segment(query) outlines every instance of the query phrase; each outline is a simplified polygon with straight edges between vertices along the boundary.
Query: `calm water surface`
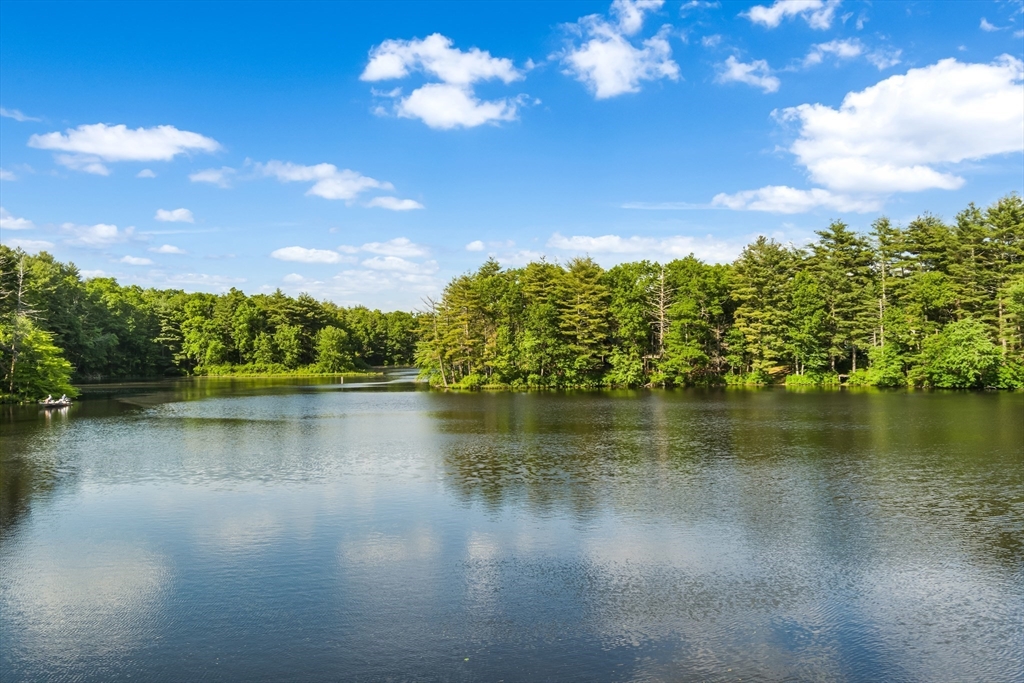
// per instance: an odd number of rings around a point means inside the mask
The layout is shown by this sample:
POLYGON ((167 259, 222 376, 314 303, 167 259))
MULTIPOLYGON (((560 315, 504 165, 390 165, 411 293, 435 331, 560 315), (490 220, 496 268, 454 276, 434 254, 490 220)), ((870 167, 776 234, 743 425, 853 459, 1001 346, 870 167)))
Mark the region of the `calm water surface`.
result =
POLYGON ((444 394, 406 383, 352 385, 215 380, 96 391, 64 413, 45 417, 37 408, 5 408, 0 463, 0 672, 3 681, 326 681, 330 680, 579 681, 673 680, 1024 681, 1024 395, 749 391, 444 394))

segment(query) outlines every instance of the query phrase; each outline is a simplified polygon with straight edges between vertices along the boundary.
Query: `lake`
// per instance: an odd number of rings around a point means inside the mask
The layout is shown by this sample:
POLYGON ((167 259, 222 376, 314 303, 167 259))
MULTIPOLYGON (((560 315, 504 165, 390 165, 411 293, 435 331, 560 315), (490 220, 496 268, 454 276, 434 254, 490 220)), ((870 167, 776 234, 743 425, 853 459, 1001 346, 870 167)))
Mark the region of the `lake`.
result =
POLYGON ((431 392, 399 372, 380 382, 219 379, 93 387, 71 409, 46 415, 36 407, 3 407, 0 506, 0 665, 2 681, 382 681, 386 680, 519 681, 1020 681, 1024 680, 1024 394, 849 391, 721 390, 465 393, 431 392))

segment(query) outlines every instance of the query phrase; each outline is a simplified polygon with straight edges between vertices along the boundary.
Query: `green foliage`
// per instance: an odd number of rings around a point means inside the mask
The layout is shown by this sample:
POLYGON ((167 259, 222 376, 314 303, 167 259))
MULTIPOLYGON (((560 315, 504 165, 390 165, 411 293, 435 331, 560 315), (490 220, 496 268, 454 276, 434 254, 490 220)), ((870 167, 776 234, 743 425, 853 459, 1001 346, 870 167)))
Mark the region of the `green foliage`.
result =
POLYGON ((939 388, 982 388, 995 385, 998 381, 1001 353, 988 337, 986 327, 979 321, 969 318, 949 324, 939 333, 926 340, 922 353, 922 375, 928 385, 939 388))
POLYGON ((341 307, 306 296, 290 297, 279 291, 248 296, 235 288, 221 295, 122 286, 109 277, 83 280, 74 265, 61 263, 45 252, 34 256, 0 245, 0 321, 10 342, 0 352, 10 361, 18 338, 31 338, 35 368, 8 378, 8 395, 28 397, 41 386, 33 376, 64 387, 69 379, 148 377, 191 373, 342 372, 375 366, 416 364, 434 385, 468 387, 662 386, 784 383, 794 387, 844 383, 848 385, 1024 388, 1024 200, 1012 193, 983 209, 970 204, 949 223, 927 213, 902 227, 880 217, 865 237, 838 221, 817 232, 817 240, 800 250, 760 236, 730 265, 708 265, 691 256, 661 264, 646 261, 620 264, 606 270, 587 257, 561 265, 542 261, 506 270, 491 258, 476 271, 454 278, 422 314, 341 307))
POLYGON ((331 373, 340 373, 354 370, 354 365, 352 355, 348 347, 348 334, 343 330, 328 325, 317 333, 316 342, 316 367, 320 372, 331 373))
POLYGON ((448 386, 640 386, 785 383, 794 386, 1022 386, 1024 344, 1024 203, 1013 193, 985 209, 969 206, 952 225, 926 214, 902 228, 881 217, 873 223, 870 237, 858 234, 841 222, 832 222, 803 250, 761 237, 747 247, 732 265, 708 265, 691 256, 661 265, 647 261, 619 264, 606 271, 589 259, 575 259, 562 266, 542 261, 503 271, 494 261, 452 280, 421 320, 417 363, 433 384, 448 386))
MULTIPOLYGON (((347 309, 303 295, 292 299, 279 291, 249 297, 235 288, 221 295, 121 286, 112 277, 83 280, 74 265, 61 263, 45 252, 32 256, 0 244, 0 320, 10 328, 19 315, 50 336, 52 343, 70 364, 71 380, 113 378, 155 377, 191 373, 315 372, 310 366, 350 369, 379 365, 411 365, 420 323, 415 315, 401 311, 386 313, 361 307, 347 309), (333 345, 340 350, 320 363, 319 334, 332 327, 335 343, 342 334, 347 341, 333 345)), ((31 385, 6 394, 31 399, 37 385, 31 385)), ((52 374, 51 355, 41 354, 39 371, 52 374)))
POLYGON ((54 343, 53 335, 39 328, 26 316, 18 316, 10 323, 0 323, 0 362, 4 370, 3 384, 0 388, 0 401, 39 400, 50 394, 56 397, 61 395, 76 396, 78 392, 70 383, 72 367, 54 343))

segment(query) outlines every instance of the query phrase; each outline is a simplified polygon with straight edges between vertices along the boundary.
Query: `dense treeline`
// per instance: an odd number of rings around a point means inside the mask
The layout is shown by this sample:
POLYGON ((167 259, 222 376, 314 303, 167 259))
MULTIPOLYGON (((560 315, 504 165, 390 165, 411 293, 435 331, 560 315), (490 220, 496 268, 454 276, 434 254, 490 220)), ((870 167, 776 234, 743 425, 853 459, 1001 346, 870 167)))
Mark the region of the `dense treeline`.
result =
POLYGON ((235 289, 221 295, 121 286, 112 278, 83 279, 74 265, 59 262, 46 252, 34 256, 0 245, 0 361, 4 378, 0 392, 6 400, 36 399, 47 394, 72 393, 71 381, 246 372, 345 372, 383 365, 409 365, 413 361, 418 323, 412 314, 404 312, 383 313, 362 307, 344 308, 303 295, 293 299, 279 292, 249 296, 235 289))
POLYGON ((837 221, 817 233, 818 240, 801 249, 761 237, 747 247, 732 265, 708 265, 691 256, 662 265, 645 261, 603 269, 589 258, 575 258, 563 266, 543 261, 505 270, 491 259, 476 272, 453 279, 423 318, 416 362, 438 386, 506 386, 699 385, 722 383, 870 384, 879 386, 984 387, 1021 388, 1024 384, 1024 202, 1014 193, 983 210, 971 204, 950 224, 926 214, 902 228, 881 217, 865 237, 837 221))

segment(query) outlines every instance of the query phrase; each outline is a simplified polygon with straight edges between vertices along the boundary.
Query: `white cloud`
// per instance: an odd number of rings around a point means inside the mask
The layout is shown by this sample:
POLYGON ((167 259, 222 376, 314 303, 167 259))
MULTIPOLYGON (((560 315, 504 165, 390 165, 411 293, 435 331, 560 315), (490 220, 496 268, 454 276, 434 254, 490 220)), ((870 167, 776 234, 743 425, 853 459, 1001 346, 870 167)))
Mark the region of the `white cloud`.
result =
POLYGON ((30 147, 68 153, 57 156, 57 162, 69 168, 107 176, 110 171, 102 162, 137 161, 169 161, 178 155, 193 152, 215 152, 222 148, 217 141, 194 132, 180 130, 171 125, 165 125, 148 128, 129 129, 123 124, 111 126, 101 123, 67 129, 64 133, 56 132, 32 135, 27 143, 30 147))
POLYGON ((803 213, 820 207, 842 212, 873 212, 881 209, 881 201, 877 198, 856 198, 838 194, 819 188, 804 190, 783 186, 767 186, 759 189, 744 191, 733 194, 720 193, 712 199, 712 205, 735 210, 759 211, 784 214, 803 213))
POLYGON ((614 24, 599 15, 587 15, 568 28, 586 40, 580 45, 572 44, 561 56, 565 72, 586 85, 596 99, 605 99, 628 93, 639 92, 641 82, 663 79, 679 80, 679 67, 672 59, 668 37, 671 27, 665 26, 654 35, 636 45, 630 38, 642 28, 644 14, 659 9, 664 3, 660 0, 615 0, 610 11, 617 20, 614 24))
POLYGON ((9 181, 13 181, 17 179, 16 174, 6 169, 0 168, 0 180, 9 181))
POLYGON ((780 80, 771 74, 771 70, 766 60, 755 60, 749 64, 738 61, 734 56, 729 56, 724 64, 719 65, 719 72, 715 80, 720 83, 738 82, 760 88, 766 93, 776 92, 780 86, 780 80))
POLYGON ((275 177, 282 182, 315 182, 305 194, 334 200, 338 199, 348 201, 355 199, 358 195, 370 189, 395 190, 391 183, 379 181, 348 169, 340 170, 332 164, 323 163, 312 166, 307 166, 273 160, 264 164, 258 163, 254 166, 257 172, 268 177, 275 177))
POLYGON ((367 207, 375 207, 379 209, 386 209, 390 211, 412 211, 415 209, 422 209, 427 208, 415 200, 401 200, 396 197, 376 197, 367 203, 367 207))
POLYGON ((690 0, 684 3, 683 4, 680 9, 680 13, 683 17, 692 10, 709 9, 719 8, 722 5, 716 0, 690 0))
POLYGON ((411 199, 402 199, 390 196, 383 196, 371 199, 367 204, 368 207, 382 208, 394 211, 406 211, 426 208, 421 203, 411 199))
POLYGON ((480 240, 474 240, 466 245, 465 248, 467 251, 474 252, 479 252, 484 251, 485 247, 484 243, 480 240))
POLYGON ((9 239, 4 238, 2 243, 11 248, 17 249, 19 248, 27 252, 35 252, 54 248, 54 243, 43 240, 28 240, 16 238, 9 239))
POLYGON ((136 175, 137 178, 156 178, 156 173, 150 169, 146 168, 148 169, 143 169, 139 171, 136 175))
POLYGON ((30 220, 13 216, 7 210, 0 206, 0 229, 5 230, 21 230, 34 229, 35 225, 30 220))
POLYGON ((55 161, 59 164, 64 166, 72 170, 76 170, 91 174, 105 176, 110 175, 111 171, 98 157, 85 155, 60 154, 55 156, 55 161))
POLYGON ((116 225, 99 223, 91 226, 65 223, 60 226, 62 231, 70 236, 64 241, 71 245, 98 248, 128 240, 134 232, 134 227, 129 227, 123 230, 119 230, 116 225))
POLYGON ((838 39, 823 43, 813 45, 803 61, 804 67, 820 64, 826 55, 831 55, 839 59, 850 59, 863 55, 864 49, 860 41, 855 39, 838 39))
POLYGON ((983 17, 980 22, 980 29, 986 32, 995 32, 1003 29, 1005 27, 1000 27, 990 23, 987 19, 983 17))
POLYGON ((446 130, 461 127, 473 127, 489 123, 515 120, 517 113, 517 101, 513 99, 503 99, 491 101, 483 101, 476 97, 471 89, 456 85, 431 83, 418 88, 396 105, 395 112, 399 117, 420 119, 431 128, 446 130))
POLYGON ((932 167, 992 156, 1024 149, 1024 98, 1020 97, 1024 63, 1006 54, 990 64, 964 64, 952 58, 884 80, 864 90, 847 94, 838 110, 818 103, 784 109, 779 119, 799 124, 799 137, 789 149, 815 182, 840 193, 883 193, 960 188, 964 179, 932 167))
POLYGON ((16 109, 7 109, 0 106, 0 117, 10 118, 19 122, 30 122, 28 121, 37 122, 42 119, 28 116, 16 109))
POLYGON ((102 277, 106 277, 106 272, 102 270, 98 269, 92 270, 80 270, 79 273, 83 279, 89 279, 102 277))
POLYGON ((716 47, 720 44, 722 40, 722 36, 718 34, 715 34, 702 37, 701 42, 702 46, 706 48, 712 48, 716 47))
POLYGON ((611 14, 616 17, 620 31, 626 35, 632 35, 638 32, 642 27, 645 13, 659 10, 664 5, 664 0, 614 0, 610 9, 611 14))
POLYGON ((182 255, 187 253, 186 251, 176 246, 165 244, 159 247, 150 248, 149 251, 162 254, 171 254, 182 255))
MULTIPOLYGON (((400 237, 383 242, 371 242, 362 245, 361 250, 366 252, 388 256, 413 257, 428 255, 429 251, 425 246, 414 243, 406 237, 400 237)), ((353 250, 352 247, 343 246, 338 250, 353 250)))
POLYGON ((172 210, 158 209, 155 215, 155 220, 163 222, 181 222, 194 223, 194 217, 191 211, 184 208, 180 208, 172 210))
POLYGON ((422 263, 413 262, 397 256, 376 256, 362 261, 361 265, 372 270, 391 271, 414 274, 434 274, 438 269, 435 261, 429 261, 422 263))
POLYGON ((310 249, 297 246, 292 246, 275 250, 270 254, 272 258, 285 261, 308 263, 330 264, 342 262, 343 258, 340 254, 332 250, 314 249, 310 249))
POLYGON ((146 265, 152 265, 153 261, 151 259, 131 256, 127 254, 118 261, 125 264, 139 266, 146 265))
POLYGON ((685 257, 691 253, 703 260, 715 262, 725 262, 733 260, 743 246, 738 242, 730 242, 717 239, 709 235, 702 238, 687 236, 673 236, 661 238, 634 236, 624 238, 618 235, 586 236, 579 235, 567 237, 555 232, 548 241, 546 247, 576 254, 590 254, 600 261, 602 255, 611 256, 613 261, 644 259, 662 261, 685 257))
POLYGON ((481 80, 498 79, 508 83, 522 79, 522 74, 509 59, 492 57, 489 52, 480 50, 475 47, 466 52, 452 47, 454 41, 436 32, 423 40, 387 40, 371 49, 369 62, 359 79, 370 82, 403 78, 413 71, 421 71, 450 84, 469 85, 481 80))
POLYGON ((221 167, 202 170, 188 175, 190 181, 195 182, 206 183, 215 185, 221 188, 227 188, 231 186, 231 177, 236 173, 235 169, 228 167, 221 167))
POLYGON ((760 24, 770 29, 778 27, 783 19, 798 16, 804 19, 811 28, 822 30, 827 29, 831 26, 835 12, 840 3, 839 0, 777 0, 770 6, 754 6, 748 11, 740 14, 756 24, 760 24))
POLYGON ((902 50, 898 49, 879 49, 871 52, 866 55, 867 60, 875 66, 879 71, 898 65, 901 61, 902 50))
MULTIPOLYGON (((387 40, 371 49, 369 61, 360 78, 370 82, 406 78, 416 71, 437 79, 441 83, 428 83, 416 89, 407 97, 398 100, 392 109, 398 117, 419 119, 432 128, 447 129, 476 126, 516 119, 518 98, 483 101, 476 97, 472 86, 477 82, 496 79, 508 84, 523 78, 523 72, 516 69, 511 59, 495 57, 475 47, 466 52, 453 47, 453 40, 436 32, 421 40, 387 40)), ((397 88, 388 92, 372 91, 376 96, 397 99, 402 92, 397 88)), ((379 105, 375 111, 379 114, 386 114, 388 110, 379 105)))

